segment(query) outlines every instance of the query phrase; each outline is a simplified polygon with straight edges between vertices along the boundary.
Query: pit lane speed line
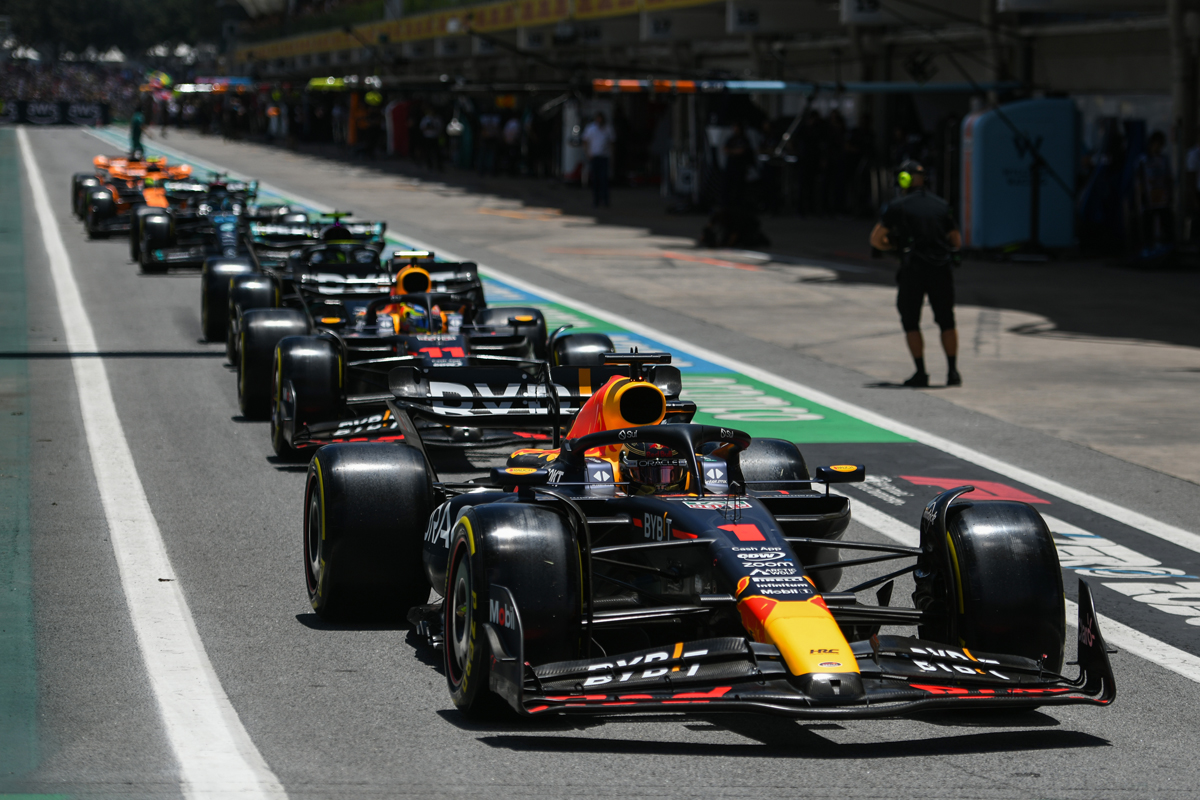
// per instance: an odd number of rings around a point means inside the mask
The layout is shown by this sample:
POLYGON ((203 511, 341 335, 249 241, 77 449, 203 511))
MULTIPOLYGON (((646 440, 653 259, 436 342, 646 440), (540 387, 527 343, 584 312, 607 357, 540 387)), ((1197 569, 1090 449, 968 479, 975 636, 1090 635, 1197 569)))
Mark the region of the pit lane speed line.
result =
MULTIPOLYGON (((72 363, 84 431, 133 628, 171 746, 179 765, 182 792, 189 798, 285 798, 283 788, 251 740, 219 682, 194 623, 183 590, 173 570, 119 418, 103 359, 74 357, 72 363)), ((70 353, 99 353, 94 332, 57 222, 24 127, 16 131, 25 171, 30 188, 70 353)))

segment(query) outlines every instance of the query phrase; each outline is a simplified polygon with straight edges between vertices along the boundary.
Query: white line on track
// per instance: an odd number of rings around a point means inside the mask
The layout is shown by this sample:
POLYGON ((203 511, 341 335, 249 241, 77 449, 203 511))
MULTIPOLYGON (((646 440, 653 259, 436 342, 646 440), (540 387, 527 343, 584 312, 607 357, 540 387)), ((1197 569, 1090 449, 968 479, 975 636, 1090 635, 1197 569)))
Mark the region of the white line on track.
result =
MULTIPOLYGON (((1200 657, 1153 638, 1133 628, 1101 614, 1097 614, 1102 634, 1105 641, 1123 650, 1155 663, 1195 682, 1200 683, 1200 657)), ((909 546, 919 546, 919 529, 854 498, 849 498, 851 506, 851 519, 902 545, 909 546)), ((1078 623, 1078 605, 1067 599, 1066 604, 1066 621, 1069 626, 1076 627, 1078 623)), ((832 490, 848 497, 844 492, 832 490)))
MULTIPOLYGON (((246 732, 213 669, 192 618, 182 588, 173 571, 116 410, 105 366, 102 359, 76 358, 72 363, 86 438, 132 623, 168 738, 180 767, 181 789, 189 798, 281 798, 286 794, 246 732)), ((69 351, 94 353, 99 350, 61 234, 24 128, 18 128, 17 134, 63 322, 69 351)))
MULTIPOLYGON (((582 302, 481 264, 484 273, 516 288, 601 319, 657 341, 673 349, 690 354, 764 382, 957 457, 1123 523, 1141 531, 1196 552, 1200 552, 1200 536, 983 453, 757 367, 736 360, 593 305, 582 302)), ((1100 619, 1106 639, 1117 646, 1200 683, 1200 658, 1102 615, 1100 619)), ((853 498, 851 518, 908 547, 919 543, 918 529, 853 498)), ((330 206, 262 182, 259 189, 323 212, 333 210, 330 206)), ((472 260, 431 244, 398 233, 407 246, 432 251, 451 261, 472 260)), ((216 171, 220 168, 177 149, 155 144, 161 151, 216 171)), ((1077 606, 1068 600, 1067 623, 1077 625, 1077 606)), ((110 140, 90 130, 91 134, 111 145, 110 140)))

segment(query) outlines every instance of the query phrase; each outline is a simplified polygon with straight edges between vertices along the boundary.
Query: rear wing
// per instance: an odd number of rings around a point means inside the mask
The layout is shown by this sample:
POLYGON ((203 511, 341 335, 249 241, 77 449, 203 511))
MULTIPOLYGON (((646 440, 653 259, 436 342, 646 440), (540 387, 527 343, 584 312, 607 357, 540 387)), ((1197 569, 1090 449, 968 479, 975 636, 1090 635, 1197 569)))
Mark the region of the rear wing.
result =
MULTIPOLYGON (((347 405, 356 418, 299 427, 292 441, 297 448, 314 447, 336 441, 396 440, 397 434, 416 432, 402 430, 398 417, 457 428, 497 428, 509 431, 560 431, 592 394, 614 376, 630 376, 629 365, 610 365, 599 367, 550 367, 547 363, 492 356, 468 356, 468 367, 412 365, 392 368, 388 373, 389 393, 347 396, 347 405)), ((687 423, 697 410, 694 402, 678 399, 683 385, 678 367, 658 365, 644 370, 646 379, 659 387, 666 396, 666 419, 687 423)))
MULTIPOLYGON (((271 222, 252 222, 250 228, 251 237, 265 244, 270 244, 274 242, 287 243, 307 240, 318 241, 324 231, 330 227, 328 223, 293 223, 271 222)), ((381 241, 386 230, 386 222, 344 222, 340 225, 353 240, 381 241)))
MULTIPOLYGON (((544 362, 521 362, 521 366, 487 366, 439 367, 401 366, 390 370, 388 377, 392 398, 388 404, 405 411, 412 417, 454 426, 475 427, 558 427, 562 416, 576 413, 593 393, 615 375, 626 377, 631 373, 628 365, 611 365, 599 367, 551 367, 544 362)), ((646 378, 661 389, 667 398, 667 416, 695 414, 695 403, 680 400, 681 377, 678 367, 659 365, 647 370, 646 378)))

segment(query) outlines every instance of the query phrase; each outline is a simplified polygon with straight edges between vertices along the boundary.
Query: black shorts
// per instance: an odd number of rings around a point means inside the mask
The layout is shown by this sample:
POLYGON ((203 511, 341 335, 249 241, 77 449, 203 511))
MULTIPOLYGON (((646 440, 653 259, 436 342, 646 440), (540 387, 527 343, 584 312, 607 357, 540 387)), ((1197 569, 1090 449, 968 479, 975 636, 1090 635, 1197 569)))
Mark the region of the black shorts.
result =
POLYGON ((954 315, 954 286, 951 266, 935 267, 920 264, 911 264, 901 268, 897 275, 898 290, 897 303, 904 332, 919 331, 921 311, 924 298, 928 296, 936 323, 942 331, 952 330, 956 327, 954 315))

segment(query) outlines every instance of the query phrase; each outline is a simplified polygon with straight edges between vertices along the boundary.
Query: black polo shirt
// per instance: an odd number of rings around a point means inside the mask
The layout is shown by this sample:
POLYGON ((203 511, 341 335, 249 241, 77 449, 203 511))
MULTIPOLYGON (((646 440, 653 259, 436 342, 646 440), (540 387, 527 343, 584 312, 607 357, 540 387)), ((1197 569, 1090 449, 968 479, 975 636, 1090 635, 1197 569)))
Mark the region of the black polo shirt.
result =
POLYGON ((888 231, 891 242, 896 245, 905 261, 916 260, 932 266, 942 266, 950 264, 952 248, 946 236, 957 227, 953 211, 945 200, 923 189, 918 189, 888 202, 881 208, 881 223, 888 231))

